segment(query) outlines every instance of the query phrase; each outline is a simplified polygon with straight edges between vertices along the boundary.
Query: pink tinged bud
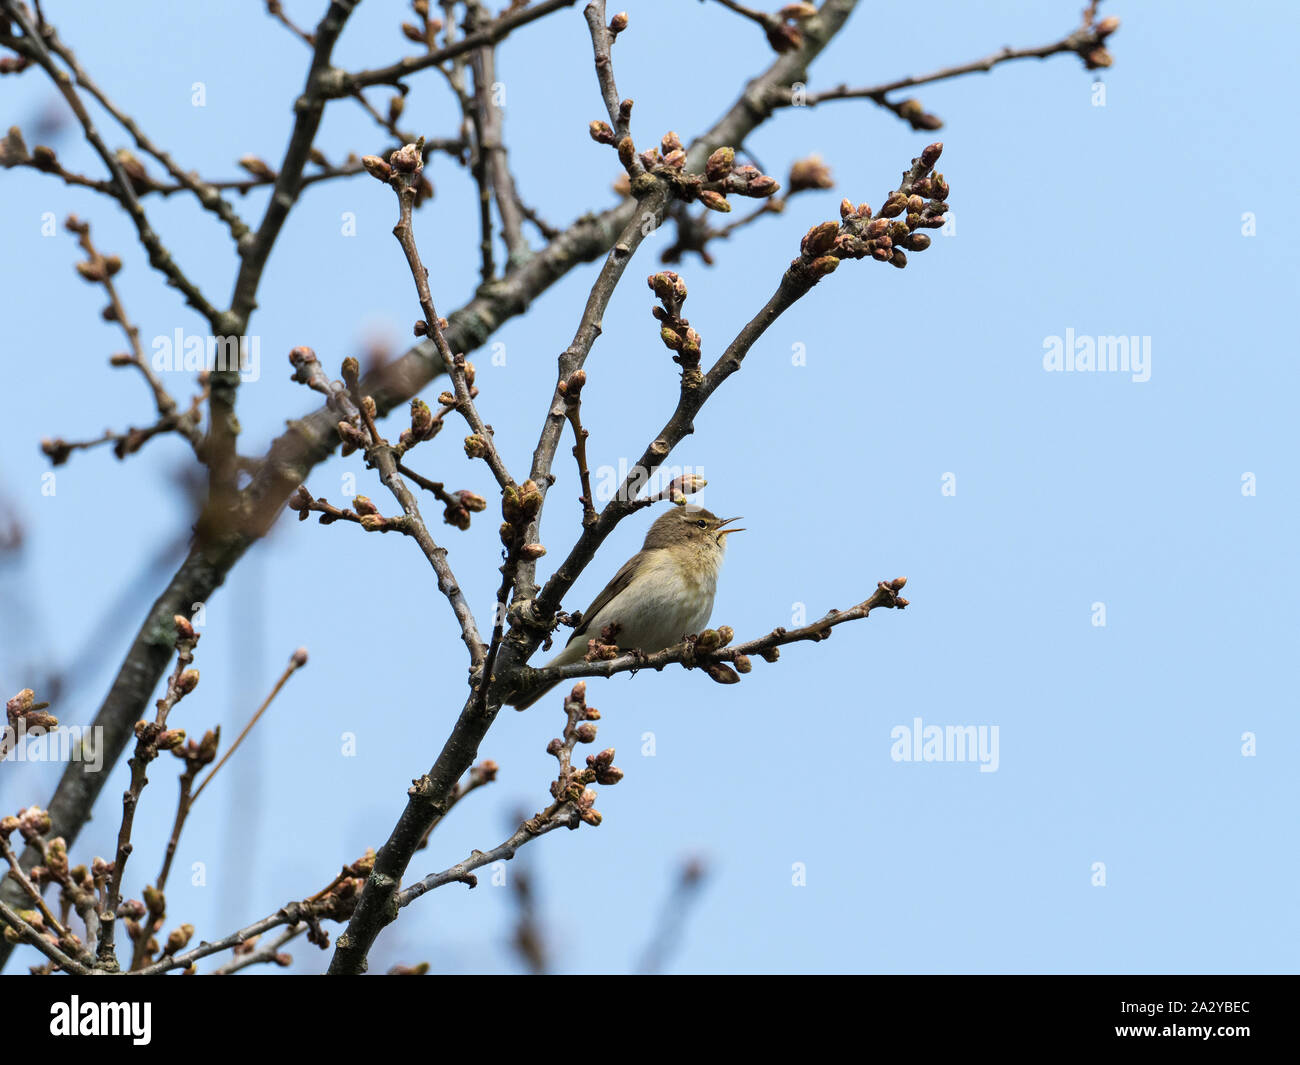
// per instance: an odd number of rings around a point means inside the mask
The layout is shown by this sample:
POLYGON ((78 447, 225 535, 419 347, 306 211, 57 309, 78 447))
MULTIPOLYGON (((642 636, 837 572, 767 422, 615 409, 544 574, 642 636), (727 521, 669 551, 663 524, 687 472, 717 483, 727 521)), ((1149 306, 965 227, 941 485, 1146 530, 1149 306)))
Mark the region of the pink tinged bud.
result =
POLYGON ((810 229, 805 236, 801 244, 801 250, 807 258, 814 258, 823 255, 832 248, 839 231, 839 224, 833 221, 827 221, 810 229))
POLYGON ((187 945, 194 933, 194 925, 186 923, 169 933, 166 942, 165 953, 170 955, 180 952, 187 945))
POLYGON ((700 202, 710 209, 723 213, 727 213, 731 211, 731 205, 723 194, 710 190, 703 190, 700 194, 700 202))
POLYGON ((601 121, 592 121, 589 126, 589 133, 593 141, 598 143, 610 145, 614 144, 615 138, 614 132, 607 122, 601 121))
POLYGON ((733 171, 735 156, 734 148, 724 146, 717 149, 710 155, 706 163, 705 175, 709 181, 718 181, 727 177, 733 171))
POLYGON ((25 688, 7 701, 6 708, 7 712, 10 717, 24 716, 35 707, 34 689, 25 688))
POLYGON ((838 267, 840 260, 834 256, 821 256, 814 260, 810 265, 810 269, 816 278, 821 278, 835 271, 838 267))
POLYGON ((202 764, 206 764, 214 760, 218 749, 220 730, 219 728, 206 731, 197 748, 196 758, 202 764))
POLYGON ((717 683, 730 685, 739 682, 739 676, 732 668, 724 663, 713 663, 704 667, 705 672, 717 683))
POLYGON ((418 438, 424 439, 430 434, 433 424, 433 418, 431 410, 425 402, 417 397, 411 401, 411 428, 414 435, 418 438))
POLYGON ((707 481, 699 475, 691 474, 681 476, 673 480, 669 485, 667 491, 670 502, 677 503, 685 502, 687 496, 694 494, 700 491, 707 485, 707 481))
POLYGON ((199 681, 199 671, 194 669, 187 669, 179 676, 176 687, 180 695, 184 695, 188 694, 196 688, 199 681))
POLYGON ((935 142, 926 147, 921 154, 920 158, 921 164, 927 168, 932 168, 937 162, 941 155, 943 148, 943 142, 935 142))
POLYGON ((568 400, 577 400, 587 380, 587 376, 584 370, 577 370, 558 385, 558 392, 568 400))
POLYGON ((291 662, 295 668, 302 668, 308 663, 308 650, 304 647, 299 647, 291 657, 291 662))
POLYGON ((415 144, 408 144, 391 153, 389 157, 389 163, 392 169, 400 173, 412 174, 417 173, 422 169, 423 163, 422 156, 415 144))
POLYGON ((543 556, 547 553, 545 547, 538 543, 532 543, 522 546, 519 553, 520 558, 526 561, 535 561, 543 556))
POLYGON ((184 730, 178 729, 169 729, 162 732, 159 736, 156 742, 157 747, 160 751, 171 750, 179 746, 185 739, 185 734, 184 730))
POLYGON ((388 163, 378 156, 367 155, 362 158, 362 165, 369 174, 379 180, 387 182, 391 177, 392 169, 388 163))

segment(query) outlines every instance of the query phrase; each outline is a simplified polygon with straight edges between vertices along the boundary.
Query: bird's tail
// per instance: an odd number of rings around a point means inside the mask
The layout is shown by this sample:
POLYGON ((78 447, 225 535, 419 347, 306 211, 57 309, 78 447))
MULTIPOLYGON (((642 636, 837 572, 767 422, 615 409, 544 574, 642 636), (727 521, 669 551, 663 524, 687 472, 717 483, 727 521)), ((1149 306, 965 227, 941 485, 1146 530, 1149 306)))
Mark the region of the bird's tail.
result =
MULTIPOLYGON (((587 652, 587 639, 575 639, 549 661, 545 664, 545 668, 570 664, 581 661, 587 652)), ((557 679, 537 689, 528 692, 521 697, 511 697, 505 703, 519 711, 526 710, 537 702, 559 684, 557 679)))
POLYGON ((513 697, 506 702, 519 712, 528 709, 553 689, 559 682, 555 681, 521 697, 513 697))

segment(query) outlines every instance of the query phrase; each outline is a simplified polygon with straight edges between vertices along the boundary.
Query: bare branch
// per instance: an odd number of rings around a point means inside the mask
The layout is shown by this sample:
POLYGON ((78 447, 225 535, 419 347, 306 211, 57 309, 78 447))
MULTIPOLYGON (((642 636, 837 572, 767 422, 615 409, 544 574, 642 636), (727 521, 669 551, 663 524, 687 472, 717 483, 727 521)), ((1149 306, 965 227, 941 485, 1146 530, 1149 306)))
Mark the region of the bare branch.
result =
POLYGON ((572 6, 577 0, 542 0, 527 7, 516 9, 504 14, 481 29, 462 38, 443 48, 429 51, 424 55, 405 58, 390 66, 353 73, 337 72, 326 91, 329 96, 350 95, 354 90, 377 84, 399 84, 402 79, 418 71, 443 64, 447 60, 485 46, 495 45, 518 28, 563 8, 572 6))

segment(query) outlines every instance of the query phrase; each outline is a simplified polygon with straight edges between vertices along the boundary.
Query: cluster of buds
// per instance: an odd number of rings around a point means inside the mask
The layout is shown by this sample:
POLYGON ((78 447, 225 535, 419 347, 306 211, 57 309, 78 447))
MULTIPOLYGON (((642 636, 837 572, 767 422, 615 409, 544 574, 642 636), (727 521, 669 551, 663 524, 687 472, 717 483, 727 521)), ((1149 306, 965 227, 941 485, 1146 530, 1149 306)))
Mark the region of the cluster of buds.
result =
POLYGON ((703 490, 707 485, 707 481, 701 476, 697 474, 684 474, 672 480, 660 494, 674 505, 685 505, 689 497, 703 490))
POLYGON ((51 830, 52 824, 49 813, 37 807, 33 806, 20 809, 16 816, 11 815, 0 818, 0 839, 8 840, 13 832, 18 832, 25 843, 31 843, 43 836, 51 830))
POLYGON ((42 438, 39 449, 49 458, 52 466, 58 466, 67 462, 74 450, 74 446, 59 436, 55 438, 42 438))
POLYGON ((319 365, 319 361, 313 349, 306 346, 298 346, 290 350, 288 358, 294 369, 291 379, 323 393, 329 395, 328 389, 321 379, 323 372, 319 365))
MULTIPOLYGON (((572 753, 578 743, 589 744, 596 740, 597 726, 593 723, 600 718, 599 710, 585 705, 586 682, 578 681, 563 704, 567 720, 563 737, 552 738, 547 747, 547 752, 556 758, 560 767, 559 774, 549 789, 557 804, 571 803, 576 809, 581 822, 594 826, 601 824, 602 815, 593 807, 598 794, 587 786, 594 783, 612 787, 623 778, 623 771, 613 765, 615 751, 612 747, 587 757, 585 769, 576 769, 572 763, 572 753)), ((539 829, 547 814, 540 814, 524 825, 532 831, 539 829)))
POLYGON ((802 240, 800 257, 792 262, 792 269, 803 271, 814 283, 837 268, 841 260, 871 258, 902 268, 908 264, 907 252, 921 252, 931 245, 930 237, 919 230, 940 228, 944 224, 949 186, 942 174, 932 172, 942 150, 942 144, 937 142, 928 146, 906 174, 901 187, 890 194, 876 217, 867 204, 853 205, 847 198, 841 202, 839 223, 828 221, 811 228, 802 240))
POLYGON ((418 397, 411 399, 410 412, 410 428, 402 430, 399 436, 397 450, 398 454, 403 454, 413 448, 420 442, 434 438, 442 427, 442 420, 434 418, 432 411, 425 401, 418 397))
POLYGON ((558 384, 557 389, 565 403, 566 407, 575 406, 580 404, 582 390, 587 382, 587 373, 580 368, 572 373, 558 384))
POLYGON ((543 502, 543 495, 535 482, 530 479, 517 486, 509 484, 502 492, 502 515, 504 520, 499 529, 500 541, 509 550, 518 550, 522 559, 533 562, 545 554, 545 548, 540 544, 523 544, 524 537, 529 526, 539 513, 543 502))
MULTIPOLYGON (((136 722, 134 729, 137 740, 146 745, 150 745, 156 750, 176 750, 186 741, 186 732, 182 729, 171 729, 163 727, 154 722, 141 721, 136 722)), ((186 670, 178 680, 177 690, 182 696, 192 690, 198 683, 198 670, 186 670)))
POLYGON ((444 497, 445 507, 443 515, 444 523, 464 531, 470 529, 471 513, 484 511, 487 507, 487 499, 469 490, 459 490, 448 494, 444 497))
POLYGON ((666 347, 675 353, 672 359, 683 368, 683 386, 696 387, 703 381, 699 368, 701 356, 701 338, 680 313, 682 305, 687 296, 687 288, 679 275, 671 271, 663 271, 647 277, 648 283, 661 305, 652 308, 652 314, 661 325, 660 338, 666 347))
POLYGON ((6 702, 7 723, 20 733, 33 728, 53 729, 58 727, 58 719, 54 715, 43 712, 52 704, 48 702, 38 702, 32 689, 28 688, 22 690, 6 702))
POLYGON ((907 577, 900 577, 889 581, 878 582, 878 589, 885 594, 888 600, 888 605, 895 608, 904 608, 911 604, 909 600, 897 595, 907 584, 907 577))
POLYGON ((685 171, 686 155, 676 134, 670 132, 663 140, 664 154, 653 151, 642 154, 642 161, 648 171, 668 180, 679 198, 688 203, 697 200, 709 209, 725 213, 732 209, 727 194, 759 199, 771 197, 781 188, 777 181, 750 164, 736 165, 734 148, 721 146, 707 158, 704 174, 691 174, 685 171))
POLYGON ((603 627, 597 636, 590 638, 587 642, 588 651, 584 656, 586 662, 607 661, 618 657, 622 652, 618 642, 618 636, 621 629, 621 624, 617 622, 611 622, 603 627))
MULTIPOLYGON (((166 913, 165 893, 152 885, 146 885, 143 891, 143 900, 132 900, 125 914, 125 928, 131 941, 139 945, 139 956, 146 960, 152 960, 154 955, 158 953, 159 945, 153 935, 161 929, 166 913)), ((189 935, 193 934, 193 926, 189 926, 189 935)))
MULTIPOLYGON (((423 337, 429 335, 428 324, 424 319, 417 319, 413 327, 413 332, 416 337, 423 337)), ((451 327, 448 319, 444 317, 439 317, 436 324, 440 332, 445 333, 451 327)), ((470 374, 472 385, 472 371, 470 374)), ((466 363, 467 367, 473 365, 466 363)))
POLYGON ((186 762, 186 773, 193 778, 201 769, 214 761, 218 751, 220 735, 220 725, 215 728, 207 730, 200 740, 191 739, 185 740, 183 731, 180 740, 163 749, 170 749, 174 756, 186 762))
POLYGON ((81 244, 87 255, 86 259, 75 264, 76 271, 83 280, 93 284, 102 284, 114 277, 122 268, 121 258, 115 255, 104 256, 95 250, 89 241, 90 226, 75 215, 69 215, 65 221, 65 229, 81 238, 81 244))
POLYGON ((166 939, 163 952, 163 957, 170 957, 182 951, 188 944, 194 933, 194 926, 189 923, 183 923, 169 933, 166 939))
MULTIPOLYGON (((666 181, 677 198, 688 203, 699 201, 710 209, 725 213, 731 210, 728 194, 759 199, 771 197, 780 189, 779 183, 752 165, 736 165, 734 148, 721 146, 708 157, 703 173, 691 173, 686 169, 687 152, 677 133, 671 131, 662 138, 659 147, 638 153, 630 134, 619 139, 607 123, 595 120, 589 127, 590 136, 598 142, 616 146, 622 165, 631 173, 637 160, 648 174, 666 181)), ((630 183, 626 189, 616 186, 621 191, 631 191, 630 183)), ((630 101, 624 101, 624 108, 630 108, 630 101)))
POLYGON ((805 2, 787 3, 775 13, 755 11, 738 4, 729 4, 733 11, 746 17, 758 24, 762 29, 771 48, 781 54, 797 51, 804 45, 804 35, 801 22, 817 15, 818 9, 813 3, 805 2))
POLYGON ((725 625, 715 629, 707 629, 696 635, 687 638, 688 651, 683 661, 687 668, 700 668, 717 683, 724 684, 739 683, 740 674, 748 674, 753 666, 748 656, 738 654, 731 656, 730 663, 720 661, 701 661, 726 647, 734 638, 734 629, 725 625))
POLYGON ((816 15, 818 10, 814 4, 806 2, 785 4, 777 13, 759 13, 759 20, 769 44, 778 53, 792 52, 801 48, 803 44, 803 34, 799 23, 816 15))
POLYGON ((1120 27, 1120 19, 1115 16, 1109 16, 1091 24, 1086 22, 1071 38, 1075 50, 1082 60, 1086 69, 1093 70, 1111 67, 1114 58, 1105 46, 1106 39, 1120 27))
POLYGON ((318 923, 321 917, 344 923, 351 917, 367 880, 373 870, 376 856, 373 849, 368 848, 361 858, 343 868, 340 873, 328 887, 302 904, 308 911, 304 918, 308 926, 307 940, 325 950, 329 945, 329 936, 318 923))
POLYGON ((89 283, 102 283, 116 275, 123 266, 120 257, 113 255, 105 256, 95 255, 86 260, 77 262, 75 267, 78 274, 89 283))
POLYGON ((413 0, 411 7, 420 23, 416 24, 408 22, 401 23, 401 32, 408 40, 423 45, 429 51, 433 51, 438 47, 436 38, 442 29, 442 22, 440 18, 430 16, 430 8, 428 0, 413 0))
POLYGON ((400 191, 404 188, 412 188, 415 194, 413 204, 417 208, 434 193, 433 185, 423 173, 424 159, 424 138, 420 137, 416 142, 407 144, 391 152, 386 160, 379 156, 369 155, 362 157, 361 164, 370 175, 400 191))

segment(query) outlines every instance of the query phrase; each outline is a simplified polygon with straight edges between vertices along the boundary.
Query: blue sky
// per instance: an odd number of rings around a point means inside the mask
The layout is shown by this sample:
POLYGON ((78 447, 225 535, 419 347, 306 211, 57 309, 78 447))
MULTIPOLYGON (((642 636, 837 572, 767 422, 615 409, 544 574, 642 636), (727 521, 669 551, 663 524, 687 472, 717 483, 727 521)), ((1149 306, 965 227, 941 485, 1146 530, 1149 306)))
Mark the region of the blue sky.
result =
MULTIPOLYGON (((671 461, 704 472, 708 507, 747 518, 724 568, 713 618, 746 638, 865 599, 879 579, 906 574, 912 607, 840 628, 828 643, 797 645, 730 688, 681 670, 590 683, 625 781, 601 792, 602 827, 548 836, 515 859, 532 870, 556 970, 623 971, 642 953, 682 860, 699 856, 709 873, 667 968, 675 972, 1294 972, 1297 943, 1295 632, 1296 365, 1280 338, 1296 288, 1288 96, 1294 5, 1115 4, 1114 67, 1096 77, 1071 56, 1012 64, 915 93, 940 117, 956 228, 902 271, 850 261, 780 319, 709 405, 671 461), (967 763, 894 761, 891 729, 923 724, 997 726, 998 771, 967 763), (1150 338, 1151 375, 1045 372, 1044 344, 1067 334, 1150 338)), ((464 647, 414 543, 288 517, 211 599, 196 662, 203 681, 174 724, 234 736, 299 644, 312 656, 196 809, 177 859, 169 909, 211 939, 309 894, 392 828, 410 779, 430 765, 460 706, 464 647)), ((6 171, 0 291, 6 327, 0 492, 29 532, 21 564, 0 570, 5 616, 0 681, 6 696, 32 682, 26 663, 53 661, 73 682, 55 711, 66 724, 89 722, 141 617, 171 571, 149 568, 189 520, 173 474, 191 458, 182 441, 162 438, 123 464, 104 451, 75 455, 43 496, 41 436, 81 438, 151 418, 142 382, 105 362, 122 338, 99 319, 100 294, 74 276, 75 239, 41 236, 42 213, 87 217, 100 248, 123 255, 120 289, 145 338, 205 328, 148 267, 125 217, 106 201, 23 169, 6 171)), ((230 177, 241 154, 280 158, 307 50, 259 11, 137 4, 129 20, 98 5, 47 1, 46 12, 98 82, 186 167, 230 177)), ((313 399, 289 378, 288 349, 310 344, 330 368, 377 341, 404 346, 419 306, 395 240, 392 196, 364 176, 307 189, 277 245, 259 296, 262 377, 240 389, 241 449, 255 454, 313 399)), ((820 151, 837 182, 714 248, 716 266, 686 261, 687 314, 713 358, 770 294, 808 226, 835 217, 841 195, 878 205, 928 138, 867 103, 787 110, 751 138, 750 152, 782 181, 791 160, 820 151)), ((511 158, 523 197, 555 225, 613 203, 617 161, 585 131, 603 113, 578 6, 505 43, 498 58, 511 158)), ((770 57, 761 35, 716 4, 627 1, 632 23, 614 57, 639 144, 706 129, 770 57)), ((809 88, 874 83, 1060 37, 1077 23, 1079 1, 931 4, 922 35, 860 9, 813 70, 809 88)), ((666 229, 647 242, 615 296, 591 358, 583 414, 596 467, 639 456, 675 403, 677 372, 657 338, 645 278, 672 237, 666 229)), ((480 406, 512 468, 523 470, 596 267, 578 268, 493 338, 504 366, 478 352, 480 406)), ((542 809, 554 762, 543 750, 564 720, 555 697, 520 715, 505 710, 479 752, 501 763, 500 780, 459 807, 410 870, 430 873, 507 837, 516 811, 542 809)), ((511 972, 512 895, 485 878, 474 892, 454 884, 420 900, 380 939, 371 968, 428 960, 437 971, 511 972)), ((466 302, 478 280, 474 191, 456 164, 439 156, 429 170, 438 194, 414 222, 442 314, 466 302)), ((234 260, 221 225, 178 196, 146 204, 165 242, 213 301, 228 300, 234 260)), ((425 508, 480 619, 488 616, 498 574, 494 521, 461 535, 425 508)), ((405 55, 400 4, 367 0, 345 31, 335 61, 353 70, 405 55)), ((175 804, 171 765, 161 762, 144 797, 127 892, 154 876, 175 804)), ((565 444, 541 532, 551 569, 576 536, 578 487, 565 444)), ((330 106, 318 144, 331 159, 384 146, 362 109, 342 100, 330 106)), ((415 79, 403 123, 435 137, 455 131, 454 103, 436 74, 415 79)), ((446 435, 411 457, 426 475, 487 494, 488 478, 446 435)), ((617 530, 565 606, 583 608, 645 535, 641 514, 617 530)), ((37 71, 0 81, 5 121, 29 129, 54 96, 37 71)), ((46 802, 58 767, 4 765, 0 808, 46 802)), ((109 854, 125 766, 119 767, 73 854, 109 854)), ((307 487, 337 503, 347 474, 377 500, 386 495, 356 455, 320 466, 307 487)), ((68 130, 55 143, 66 166, 99 176, 98 163, 68 130)), ((295 970, 320 972, 329 956, 298 942, 295 970)), ((285 4, 301 25, 319 18, 319 3, 285 4)), ((236 202, 255 221, 262 201, 236 202)))

